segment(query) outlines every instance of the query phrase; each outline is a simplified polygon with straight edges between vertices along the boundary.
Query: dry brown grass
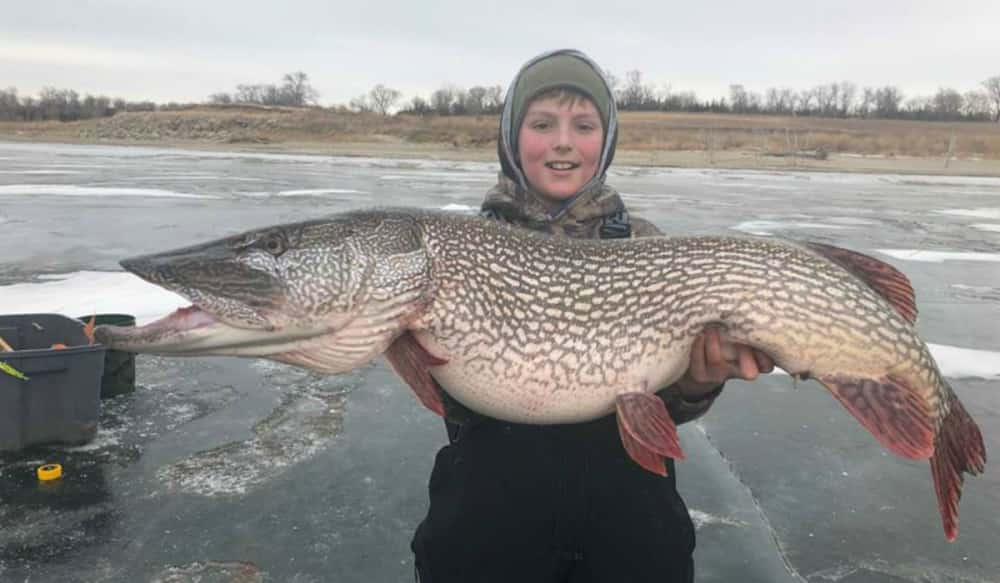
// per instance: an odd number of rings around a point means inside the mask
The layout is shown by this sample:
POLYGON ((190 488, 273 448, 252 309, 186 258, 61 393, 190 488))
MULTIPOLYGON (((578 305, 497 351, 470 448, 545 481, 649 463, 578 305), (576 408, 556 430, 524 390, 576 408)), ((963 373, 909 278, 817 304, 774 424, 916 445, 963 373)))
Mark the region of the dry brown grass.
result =
POLYGON ((1000 124, 985 122, 952 123, 891 120, 874 120, 704 114, 623 112, 620 147, 637 150, 737 150, 771 154, 787 153, 797 145, 799 150, 823 150, 832 153, 891 156, 942 157, 946 155, 954 137, 952 156, 1000 159, 1000 124))
MULTIPOLYGON (((1000 159, 1000 123, 954 123, 651 112, 622 112, 619 145, 620 159, 638 163, 678 165, 705 164, 752 166, 782 165, 785 158, 793 158, 793 166, 811 166, 799 161, 819 152, 820 156, 811 167, 849 170, 851 155, 881 159, 920 158, 920 167, 948 169, 945 159, 968 163, 982 158, 990 168, 971 172, 996 174, 1000 159)), ((492 158, 497 131, 497 116, 434 117, 390 116, 312 109, 221 107, 204 107, 181 111, 120 114, 110 118, 69 123, 50 122, 32 123, 0 122, 0 139, 97 143, 125 143, 219 147, 233 144, 282 150, 323 151, 358 154, 399 151, 400 155, 420 155, 492 158)), ((868 161, 859 169, 877 171, 883 168, 868 161)))

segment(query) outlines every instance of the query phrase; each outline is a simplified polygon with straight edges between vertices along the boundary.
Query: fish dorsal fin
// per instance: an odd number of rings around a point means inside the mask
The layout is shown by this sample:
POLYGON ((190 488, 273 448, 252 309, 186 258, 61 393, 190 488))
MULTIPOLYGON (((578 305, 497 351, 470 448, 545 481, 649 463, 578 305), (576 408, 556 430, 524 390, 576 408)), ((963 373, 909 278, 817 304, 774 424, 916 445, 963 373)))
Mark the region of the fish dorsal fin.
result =
POLYGON ((889 264, 867 255, 839 247, 815 242, 803 242, 804 246, 839 265, 859 278, 887 300, 899 314, 912 324, 916 322, 917 312, 914 290, 907 276, 889 264))

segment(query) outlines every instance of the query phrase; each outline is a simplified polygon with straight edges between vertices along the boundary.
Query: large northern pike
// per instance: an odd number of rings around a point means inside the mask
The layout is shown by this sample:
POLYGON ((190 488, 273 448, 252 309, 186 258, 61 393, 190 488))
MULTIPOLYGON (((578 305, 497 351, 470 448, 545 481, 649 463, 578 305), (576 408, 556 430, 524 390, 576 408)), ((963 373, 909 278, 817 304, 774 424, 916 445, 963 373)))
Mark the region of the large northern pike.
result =
POLYGON ((929 459, 946 537, 955 540, 963 475, 982 472, 987 457, 980 431, 942 375, 913 325, 916 311, 912 287, 904 274, 876 259, 835 247, 755 238, 705 237, 591 241, 549 237, 470 216, 404 209, 349 212, 324 219, 260 229, 202 245, 121 261, 128 271, 189 298, 194 304, 141 328, 98 327, 98 339, 116 349, 166 354, 262 357, 329 373, 347 372, 383 354, 424 405, 442 415, 441 388, 474 411, 512 422, 552 424, 589 420, 616 411, 623 447, 634 460, 652 472, 665 473, 663 457, 683 458, 675 427, 655 391, 675 381, 685 372, 694 338, 708 326, 720 326, 728 338, 766 351, 786 372, 819 380, 886 448, 908 459, 929 459))

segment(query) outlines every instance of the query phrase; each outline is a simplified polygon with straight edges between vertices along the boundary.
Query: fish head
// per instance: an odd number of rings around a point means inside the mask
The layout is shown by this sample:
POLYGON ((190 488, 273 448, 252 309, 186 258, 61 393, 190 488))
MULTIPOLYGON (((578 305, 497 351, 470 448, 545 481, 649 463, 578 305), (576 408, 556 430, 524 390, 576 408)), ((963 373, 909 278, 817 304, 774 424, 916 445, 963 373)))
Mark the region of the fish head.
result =
MULTIPOLYGON (((388 304, 396 310, 392 316, 404 321, 409 303, 415 304, 423 294, 428 264, 418 229, 411 219, 375 212, 355 212, 318 220, 256 229, 238 235, 198 245, 122 260, 122 267, 145 280, 187 298, 193 304, 141 328, 98 326, 96 340, 118 350, 167 354, 205 355, 210 354, 274 357, 312 345, 335 343, 338 333, 379 319, 388 304)), ((399 330, 386 325, 379 329, 388 335, 398 334, 399 330)))

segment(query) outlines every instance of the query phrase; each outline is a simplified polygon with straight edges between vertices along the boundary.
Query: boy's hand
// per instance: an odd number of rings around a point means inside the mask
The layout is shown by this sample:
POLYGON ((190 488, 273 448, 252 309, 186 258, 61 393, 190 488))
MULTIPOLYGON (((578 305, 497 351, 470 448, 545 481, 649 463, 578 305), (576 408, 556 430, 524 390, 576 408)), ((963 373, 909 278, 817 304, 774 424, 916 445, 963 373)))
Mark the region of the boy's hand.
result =
POLYGON ((684 376, 676 383, 683 398, 688 401, 699 401, 727 380, 731 379, 754 380, 762 373, 770 373, 774 367, 774 362, 767 354, 746 345, 738 344, 722 339, 720 331, 716 328, 709 327, 695 339, 692 349, 689 367, 684 376))

